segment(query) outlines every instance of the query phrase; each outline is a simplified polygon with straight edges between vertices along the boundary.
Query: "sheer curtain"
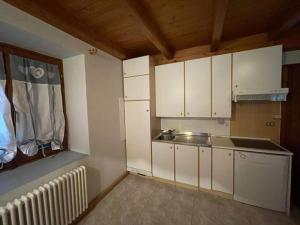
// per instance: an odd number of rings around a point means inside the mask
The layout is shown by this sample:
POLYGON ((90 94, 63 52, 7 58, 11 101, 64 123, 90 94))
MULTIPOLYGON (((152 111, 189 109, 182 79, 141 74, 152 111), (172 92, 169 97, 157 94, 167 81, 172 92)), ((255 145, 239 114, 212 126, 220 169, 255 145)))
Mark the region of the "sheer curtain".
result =
POLYGON ((6 80, 2 53, 0 51, 0 164, 6 163, 11 161, 15 156, 17 152, 17 149, 15 136, 13 124, 11 116, 11 106, 5 94, 5 88, 6 80))
POLYGON ((63 108, 61 90, 61 81, 58 66, 14 55, 10 55, 10 64, 12 76, 13 94, 13 102, 16 113, 16 136, 18 148, 25 154, 31 156, 36 154, 40 150, 50 146, 52 150, 57 150, 62 148, 62 143, 64 138, 65 124, 65 120, 63 112, 63 108))

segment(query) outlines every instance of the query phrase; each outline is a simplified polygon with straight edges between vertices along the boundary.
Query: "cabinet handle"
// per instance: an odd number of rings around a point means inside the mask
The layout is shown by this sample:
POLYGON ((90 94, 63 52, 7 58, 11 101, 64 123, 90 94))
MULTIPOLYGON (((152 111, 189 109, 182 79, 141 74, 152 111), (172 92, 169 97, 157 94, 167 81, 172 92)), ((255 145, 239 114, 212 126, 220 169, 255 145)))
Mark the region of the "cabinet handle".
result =
POLYGON ((231 153, 227 154, 230 156, 233 154, 231 153))
POLYGON ((180 147, 176 147, 177 151, 179 148, 180 147))
POLYGON ((181 111, 180 115, 184 115, 183 114, 181 111))
POLYGON ((235 87, 236 88, 239 86, 236 84, 235 87))
POLYGON ((151 110, 147 109, 146 112, 149 112, 151 110))
POLYGON ((214 116, 215 115, 218 113, 214 112, 214 116))
POLYGON ((188 115, 191 113, 187 112, 187 116, 188 115))
POLYGON ((171 145, 170 149, 174 149, 173 148, 171 145))
POLYGON ((204 153, 204 150, 201 151, 204 153))
POLYGON ((127 98, 127 96, 124 96, 124 98, 127 98))

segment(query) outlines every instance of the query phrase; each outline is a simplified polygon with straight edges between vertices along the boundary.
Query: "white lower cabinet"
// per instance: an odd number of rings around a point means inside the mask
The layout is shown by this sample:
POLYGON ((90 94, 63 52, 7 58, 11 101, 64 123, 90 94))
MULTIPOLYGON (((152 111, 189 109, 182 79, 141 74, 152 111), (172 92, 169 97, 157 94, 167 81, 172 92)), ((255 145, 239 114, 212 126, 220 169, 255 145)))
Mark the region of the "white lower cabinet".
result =
POLYGON ((152 143, 152 172, 154 177, 156 177, 160 178, 174 181, 174 144, 165 143, 153 142, 152 143))
POLYGON ((180 145, 175 145, 175 181, 181 183, 187 184, 198 187, 198 147, 196 146, 180 145))
POLYGON ((202 188, 207 189, 211 189, 211 187, 212 181, 211 183, 212 175, 212 171, 211 164, 212 166, 211 152, 211 148, 209 147, 200 147, 199 150, 199 187, 202 188))
POLYGON ((233 150, 214 148, 213 147, 212 158, 212 189, 216 191, 225 192, 223 193, 233 194, 233 175, 234 177, 233 170, 234 165, 233 162, 233 150))

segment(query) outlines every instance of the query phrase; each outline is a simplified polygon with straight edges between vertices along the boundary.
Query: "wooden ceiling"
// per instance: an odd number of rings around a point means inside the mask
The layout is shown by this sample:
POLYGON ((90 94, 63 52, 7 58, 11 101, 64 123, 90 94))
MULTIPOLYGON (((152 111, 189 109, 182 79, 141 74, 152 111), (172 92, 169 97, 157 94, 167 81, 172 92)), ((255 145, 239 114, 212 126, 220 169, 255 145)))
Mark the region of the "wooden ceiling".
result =
POLYGON ((220 45, 224 42, 255 34, 267 33, 270 40, 277 40, 287 33, 292 28, 299 27, 300 15, 300 1, 294 0, 170 0, 54 0, 33 0, 29 1, 19 0, 4 0, 7 2, 84 41, 121 59, 145 55, 162 54, 165 58, 170 59, 179 51, 199 46, 210 46, 207 51, 217 51, 220 45))

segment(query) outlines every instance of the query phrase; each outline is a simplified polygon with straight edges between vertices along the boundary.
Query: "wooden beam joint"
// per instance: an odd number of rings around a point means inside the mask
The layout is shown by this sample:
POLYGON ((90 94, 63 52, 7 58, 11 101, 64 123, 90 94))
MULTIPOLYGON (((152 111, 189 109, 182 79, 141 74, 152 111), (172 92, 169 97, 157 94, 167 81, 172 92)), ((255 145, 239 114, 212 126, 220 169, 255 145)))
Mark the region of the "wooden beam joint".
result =
POLYGON ((146 36, 167 59, 171 59, 173 56, 173 52, 170 46, 158 27, 147 12, 146 8, 143 6, 141 1, 137 0, 125 0, 129 9, 130 10, 132 15, 134 16, 136 21, 139 26, 144 32, 146 36))

